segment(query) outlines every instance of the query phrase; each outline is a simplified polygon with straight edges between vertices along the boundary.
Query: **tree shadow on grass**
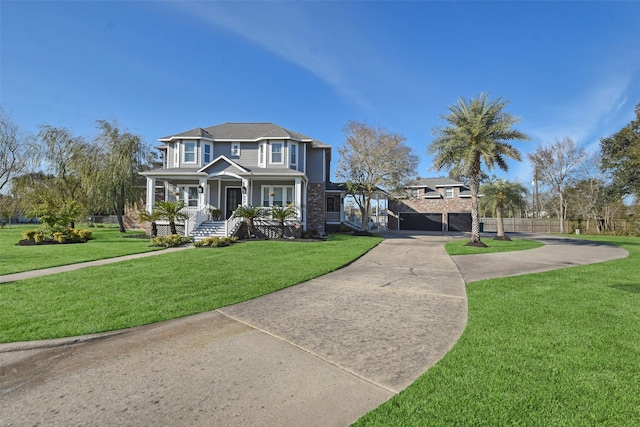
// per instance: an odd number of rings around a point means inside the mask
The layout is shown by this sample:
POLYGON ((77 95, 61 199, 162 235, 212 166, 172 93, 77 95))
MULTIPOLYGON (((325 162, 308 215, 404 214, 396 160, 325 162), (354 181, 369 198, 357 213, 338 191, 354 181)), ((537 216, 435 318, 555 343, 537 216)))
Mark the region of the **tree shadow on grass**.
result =
POLYGON ((611 287, 615 289, 624 291, 632 293, 640 293, 640 283, 638 284, 617 285, 611 286, 611 287))

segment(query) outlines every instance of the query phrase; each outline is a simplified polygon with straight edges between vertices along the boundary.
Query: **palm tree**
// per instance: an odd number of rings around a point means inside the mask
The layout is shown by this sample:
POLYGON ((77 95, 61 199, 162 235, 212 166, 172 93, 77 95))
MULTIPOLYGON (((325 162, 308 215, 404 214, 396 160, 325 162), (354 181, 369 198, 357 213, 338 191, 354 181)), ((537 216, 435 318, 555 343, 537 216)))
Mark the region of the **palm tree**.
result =
POLYGON ((510 182, 499 178, 497 181, 481 186, 481 192, 483 195, 483 202, 491 206, 495 210, 497 226, 497 233, 494 240, 511 240, 504 232, 503 208, 508 206, 517 207, 523 206, 525 202, 523 195, 526 191, 525 187, 521 184, 516 182, 510 182))
POLYGON ((262 207, 250 206, 239 206, 234 212, 232 216, 234 218, 245 218, 247 221, 247 228, 248 238, 251 238, 253 234, 254 220, 260 218, 264 216, 264 210, 262 207))
POLYGON ((188 215, 181 212, 185 205, 183 201, 175 201, 171 202, 167 201, 161 201, 156 204, 154 211, 158 216, 158 219, 165 219, 169 221, 170 228, 171 234, 177 234, 176 225, 176 220, 185 220, 189 218, 188 215))
POLYGON ((159 214, 157 209, 150 213, 146 211, 140 212, 139 217, 140 222, 151 222, 151 237, 153 238, 157 237, 157 225, 156 221, 161 218, 159 218, 159 214))
POLYGON ((285 222, 286 220, 297 216, 297 211, 294 205, 290 205, 284 206, 271 206, 271 217, 278 221, 279 227, 279 238, 284 238, 285 222))
POLYGON ((513 140, 528 140, 529 136, 511 127, 520 120, 502 110, 509 103, 499 98, 490 102, 487 94, 480 94, 477 98, 469 100, 460 98, 456 104, 447 107, 451 113, 440 117, 448 123, 446 127, 434 129, 435 139, 428 148, 428 152, 434 155, 434 167, 439 170, 445 167, 459 171, 469 179, 471 194, 471 203, 472 225, 471 238, 467 245, 484 247, 479 234, 478 195, 482 161, 489 170, 497 165, 501 170, 508 171, 507 158, 522 160, 519 151, 507 142, 513 140))

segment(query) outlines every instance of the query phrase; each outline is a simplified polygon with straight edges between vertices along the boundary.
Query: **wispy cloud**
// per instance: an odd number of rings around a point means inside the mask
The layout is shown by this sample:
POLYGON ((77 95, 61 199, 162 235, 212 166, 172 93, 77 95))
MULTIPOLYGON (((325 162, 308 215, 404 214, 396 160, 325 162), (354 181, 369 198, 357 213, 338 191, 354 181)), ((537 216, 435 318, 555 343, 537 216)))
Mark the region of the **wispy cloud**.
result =
POLYGON ((628 108, 628 91, 633 75, 629 72, 615 72, 604 78, 600 79, 580 96, 568 102, 550 110, 548 115, 541 118, 549 124, 535 126, 530 132, 532 137, 542 145, 567 137, 571 138, 587 148, 596 144, 603 135, 599 134, 602 130, 616 125, 621 114, 625 114, 624 108, 628 108))
POLYGON ((348 70, 358 63, 354 53, 365 49, 364 41, 350 31, 351 27, 345 18, 333 14, 329 17, 322 16, 327 12, 312 3, 266 2, 180 2, 175 5, 191 15, 239 36, 308 71, 326 83, 345 99, 359 107, 367 109, 371 107, 370 102, 358 89, 348 70), (327 28, 328 22, 332 28, 327 28))

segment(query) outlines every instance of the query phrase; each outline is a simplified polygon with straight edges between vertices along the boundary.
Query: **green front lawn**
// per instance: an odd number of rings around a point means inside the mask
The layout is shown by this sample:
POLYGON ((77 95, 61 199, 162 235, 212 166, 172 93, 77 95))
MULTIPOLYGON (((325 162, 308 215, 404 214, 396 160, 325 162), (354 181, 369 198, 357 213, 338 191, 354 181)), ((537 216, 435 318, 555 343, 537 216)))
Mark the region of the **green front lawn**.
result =
POLYGON ((635 425, 640 418, 640 371, 637 366, 640 356, 640 238, 604 237, 597 239, 622 246, 631 254, 625 259, 522 276, 480 281, 468 285, 469 319, 461 339, 445 357, 404 391, 356 422, 355 426, 429 426, 433 425, 552 426, 635 425))
MULTIPOLYGON (((149 239, 124 238, 117 228, 89 228, 85 225, 78 225, 77 228, 91 230, 94 238, 86 243, 31 246, 19 246, 15 245, 21 240, 21 231, 37 229, 40 224, 29 224, 31 225, 7 226, 0 229, 0 275, 40 269, 126 255, 151 251, 161 249, 156 247, 149 247, 149 239)), ((140 231, 128 231, 126 235, 140 234, 140 231)))
MULTIPOLYGON (((351 262, 378 244, 383 238, 334 235, 325 242, 259 241, 235 244, 224 248, 198 248, 156 256, 0 285, 0 342, 11 342, 70 336, 113 330, 147 324, 207 311, 254 298, 307 280, 337 269, 351 262)), ((48 246, 48 251, 60 248, 48 246)))

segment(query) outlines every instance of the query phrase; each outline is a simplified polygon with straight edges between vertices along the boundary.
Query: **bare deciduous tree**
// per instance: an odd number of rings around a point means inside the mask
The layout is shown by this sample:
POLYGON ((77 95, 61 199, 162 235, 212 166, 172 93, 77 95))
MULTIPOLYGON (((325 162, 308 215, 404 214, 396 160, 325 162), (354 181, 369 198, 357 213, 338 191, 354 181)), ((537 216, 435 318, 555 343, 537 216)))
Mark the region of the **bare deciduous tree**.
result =
POLYGON ((535 152, 528 155, 529 158, 537 172, 538 180, 549 186, 558 198, 558 205, 557 209, 560 222, 560 232, 564 234, 564 220, 566 219, 567 205, 566 191, 567 185, 574 174, 578 173, 578 168, 585 157, 585 152, 578 144, 568 137, 561 140, 556 140, 554 143, 544 147, 539 145, 535 152))
POLYGON ((348 193, 353 195, 362 215, 361 231, 368 230, 368 214, 370 210, 371 200, 376 190, 380 189, 395 190, 415 175, 418 162, 418 157, 412 153, 412 149, 405 144, 405 137, 382 128, 371 126, 365 123, 350 121, 344 129, 347 138, 343 146, 338 149, 340 157, 336 175, 346 183, 348 193))
POLYGON ((22 141, 19 139, 18 128, 0 106, 0 191, 11 181, 13 177, 24 171, 24 157, 22 141))

